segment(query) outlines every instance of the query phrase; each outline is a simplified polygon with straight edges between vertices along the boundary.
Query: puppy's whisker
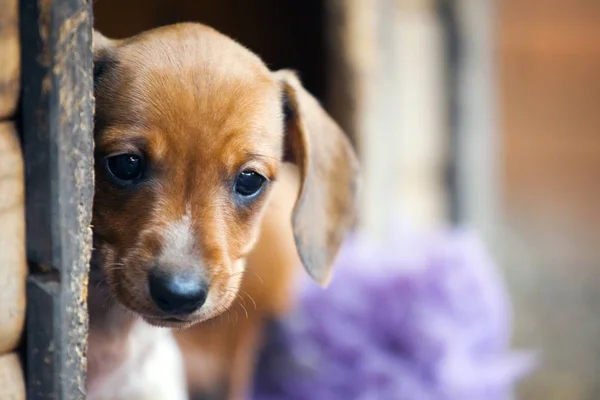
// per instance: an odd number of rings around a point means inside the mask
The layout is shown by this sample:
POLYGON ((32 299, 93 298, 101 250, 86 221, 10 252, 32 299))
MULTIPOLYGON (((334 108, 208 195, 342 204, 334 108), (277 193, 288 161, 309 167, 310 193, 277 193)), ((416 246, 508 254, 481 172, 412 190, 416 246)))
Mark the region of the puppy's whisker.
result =
MULTIPOLYGON (((238 302, 239 305, 241 306, 245 313, 246 317, 246 319, 249 319, 249 315, 247 310, 245 306, 244 305, 244 304, 238 302)), ((242 299, 241 297, 238 298, 242 299)))
POLYGON ((262 284, 264 284, 264 280, 255 272, 251 270, 246 270, 244 271, 243 271, 235 273, 229 275, 229 278, 233 278, 237 276, 245 274, 247 272, 248 272, 255 276, 261 283, 262 284))
POLYGON ((249 293, 244 290, 240 288, 240 292, 241 290, 252 302, 256 311, 257 308, 257 305, 255 301, 249 293))
POLYGON ((224 293, 229 294, 233 297, 234 296, 238 294, 238 291, 236 289, 232 288, 227 288, 229 289, 224 289, 224 293))
POLYGON ((255 272, 251 270, 246 271, 249 272, 253 274, 261 283, 262 284, 264 284, 264 280, 255 272))
POLYGON ((124 263, 118 262, 114 262, 116 263, 112 263, 106 264, 106 267, 110 267, 117 266, 125 267, 126 265, 124 263))

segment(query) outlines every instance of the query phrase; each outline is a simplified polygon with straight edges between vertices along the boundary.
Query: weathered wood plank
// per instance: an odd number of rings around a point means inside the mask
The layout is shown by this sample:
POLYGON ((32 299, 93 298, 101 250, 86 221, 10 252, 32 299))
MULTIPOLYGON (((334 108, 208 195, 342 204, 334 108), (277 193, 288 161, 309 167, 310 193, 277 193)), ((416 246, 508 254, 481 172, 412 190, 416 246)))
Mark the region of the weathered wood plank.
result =
POLYGON ((495 0, 460 0, 453 2, 456 21, 455 45, 460 53, 456 55, 453 80, 453 90, 455 91, 453 148, 455 161, 454 179, 455 221, 476 228, 486 241, 493 243, 498 232, 501 169, 498 157, 501 144, 497 122, 497 73, 495 63, 495 0))
POLYGON ((31 269, 28 292, 27 347, 28 399, 81 399, 85 397, 85 360, 87 325, 87 278, 91 245, 91 205, 93 193, 93 131, 92 33, 91 0, 22 0, 20 4, 23 77, 22 122, 26 174, 27 238, 27 254, 31 269))
POLYGON ((25 400, 26 398, 24 377, 19 357, 14 353, 0 356, 0 399, 5 400, 25 400))
MULTIPOLYGON (((55 273, 49 273, 30 276, 28 283, 27 359, 28 399, 67 399, 72 397, 64 395, 65 391, 61 386, 61 375, 69 372, 69 368, 63 360, 63 356, 69 356, 64 346, 69 346, 64 341, 66 333, 60 330, 66 328, 61 325, 61 303, 59 276, 55 273)), ((78 390, 73 390, 78 399, 82 397, 78 390)), ((75 369, 74 374, 82 373, 75 369)), ((73 391, 71 386, 67 391, 73 391)))
POLYGON ((2 225, 0 231, 0 354, 12 351, 17 345, 21 337, 25 316, 25 282, 27 275, 27 267, 25 251, 25 217, 23 160, 16 129, 12 123, 5 122, 0 124, 0 220, 2 225))
POLYGON ((18 102, 20 86, 20 56, 18 14, 18 0, 0 0, 0 103, 0 120, 9 118, 14 114, 18 102))

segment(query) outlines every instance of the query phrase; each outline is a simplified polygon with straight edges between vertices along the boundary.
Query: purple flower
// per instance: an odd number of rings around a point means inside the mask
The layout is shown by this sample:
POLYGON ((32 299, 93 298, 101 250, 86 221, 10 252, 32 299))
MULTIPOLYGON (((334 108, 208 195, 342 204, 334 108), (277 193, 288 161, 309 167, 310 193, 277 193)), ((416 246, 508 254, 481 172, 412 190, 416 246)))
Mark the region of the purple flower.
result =
POLYGON ((490 400, 511 398, 513 384, 532 367, 531 357, 509 353, 512 316, 508 297, 500 276, 481 242, 471 233, 458 230, 448 230, 428 235, 404 232, 384 246, 377 246, 364 237, 354 236, 347 241, 337 261, 336 274, 329 288, 324 290, 306 279, 300 283, 297 308, 284 320, 275 322, 271 328, 259 365, 253 395, 256 400, 338 400, 342 399, 373 400, 490 400))

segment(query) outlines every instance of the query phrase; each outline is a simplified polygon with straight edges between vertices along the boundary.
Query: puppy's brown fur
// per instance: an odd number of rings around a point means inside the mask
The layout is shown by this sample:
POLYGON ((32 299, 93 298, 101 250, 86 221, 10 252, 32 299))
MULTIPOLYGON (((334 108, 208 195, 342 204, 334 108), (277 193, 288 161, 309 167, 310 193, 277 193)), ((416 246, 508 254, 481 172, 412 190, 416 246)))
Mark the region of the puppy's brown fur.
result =
MULTIPOLYGON (((223 323, 217 336, 221 350, 217 356, 225 367, 217 375, 229 375, 230 397, 243 396, 251 373, 251 354, 264 319, 279 311, 285 304, 295 256, 289 249, 294 242, 303 265, 316 282, 327 284, 338 248, 353 222, 356 199, 357 162, 344 134, 310 94, 306 92, 295 75, 288 71, 271 72, 254 53, 204 25, 186 23, 156 29, 126 40, 114 41, 95 33, 96 157, 96 190, 93 216, 95 255, 100 273, 107 282, 107 293, 120 304, 153 325, 182 328, 224 314, 241 292, 258 303, 247 307, 248 317, 234 328, 223 323), (150 296, 147 282, 151 268, 167 270, 187 270, 206 276, 209 282, 208 299, 200 309, 176 320, 156 307, 150 296), (143 155, 147 172, 136 186, 117 187, 107 174, 105 160, 112 155, 133 153, 143 155), (233 198, 232 184, 242 170, 252 170, 267 178, 266 188, 253 201, 241 204, 233 198), (280 203, 275 200, 268 212, 275 218, 264 219, 270 200, 280 185, 280 203), (285 160, 296 164, 298 173, 284 169, 285 160), (243 275, 247 258, 254 273, 243 275), (272 260, 264 255, 281 250, 272 260), (252 282, 257 274, 264 283, 252 282), (261 223, 265 228, 260 238, 261 223)), ((211 342, 205 326, 199 325, 179 338, 185 354, 198 354, 211 342)), ((211 362, 211 358, 195 363, 187 360, 189 383, 211 381, 197 386, 206 387, 218 380, 194 375, 194 368, 211 362)), ((91 341, 90 350, 93 359, 94 348, 91 341)))
POLYGON ((227 312, 215 319, 175 333, 185 357, 188 385, 193 395, 210 395, 214 398, 243 398, 250 386, 256 354, 260 346, 263 325, 270 319, 286 312, 292 301, 291 294, 292 286, 300 265, 294 241, 290 217, 299 188, 298 170, 287 163, 282 169, 270 203, 262 223, 260 238, 247 260, 247 272, 243 279, 238 299, 227 312))

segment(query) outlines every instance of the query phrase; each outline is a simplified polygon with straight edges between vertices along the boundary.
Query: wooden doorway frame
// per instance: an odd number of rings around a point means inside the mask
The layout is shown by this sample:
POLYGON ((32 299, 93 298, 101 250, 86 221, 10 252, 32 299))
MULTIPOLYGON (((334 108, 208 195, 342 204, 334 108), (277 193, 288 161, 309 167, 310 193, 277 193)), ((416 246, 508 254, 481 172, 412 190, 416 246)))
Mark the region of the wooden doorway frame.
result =
POLYGON ((93 113, 92 2, 88 0, 37 1, 33 0, 20 0, 20 21, 22 56, 21 130, 25 163, 27 256, 30 267, 30 274, 27 285, 28 315, 26 326, 26 358, 27 398, 32 400, 53 399, 85 399, 85 360, 88 323, 87 312, 87 283, 91 250, 91 214, 93 191, 93 113))

